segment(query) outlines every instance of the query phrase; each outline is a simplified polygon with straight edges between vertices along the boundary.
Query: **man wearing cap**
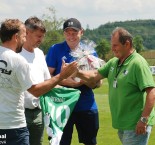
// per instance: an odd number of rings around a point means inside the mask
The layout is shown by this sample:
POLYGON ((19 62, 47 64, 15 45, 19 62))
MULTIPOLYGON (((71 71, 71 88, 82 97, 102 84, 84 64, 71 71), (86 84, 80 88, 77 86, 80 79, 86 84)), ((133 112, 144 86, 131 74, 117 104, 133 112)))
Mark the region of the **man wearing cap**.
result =
MULTIPOLYGON (((72 78, 68 78, 60 82, 60 86, 61 85, 78 89, 82 92, 79 99, 75 107, 73 112, 70 117, 64 129, 60 144, 61 145, 70 145, 71 143, 72 135, 73 131, 73 127, 75 124, 78 133, 79 141, 79 142, 84 144, 87 145, 96 145, 97 143, 96 138, 99 127, 99 122, 97 105, 95 101, 94 94, 91 88, 84 84, 84 82, 78 82, 74 80, 72 78)), ((74 18, 70 18, 64 22, 63 27, 64 34, 65 40, 64 42, 51 46, 48 53, 47 52, 46 61, 51 75, 55 75, 59 73, 61 69, 62 61, 64 58, 66 63, 70 63, 72 61, 72 57, 69 52, 75 51, 80 42, 80 40, 83 34, 83 29, 80 22, 76 19, 74 18)))

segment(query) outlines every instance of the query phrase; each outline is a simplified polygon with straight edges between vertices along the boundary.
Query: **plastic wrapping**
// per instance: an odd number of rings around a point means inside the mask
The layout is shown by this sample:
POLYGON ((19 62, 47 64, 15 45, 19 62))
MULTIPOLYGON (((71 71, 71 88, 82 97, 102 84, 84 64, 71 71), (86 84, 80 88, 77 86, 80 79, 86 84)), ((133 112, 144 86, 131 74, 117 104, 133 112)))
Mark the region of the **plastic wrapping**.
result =
MULTIPOLYGON (((73 58, 74 60, 78 61, 78 66, 80 70, 94 70, 99 68, 105 64, 105 61, 93 55, 96 53, 96 52, 94 48, 95 48, 96 44, 92 41, 82 41, 75 50, 76 51, 72 51, 70 54, 73 58)), ((76 77, 76 81, 79 81, 78 77, 77 79, 76 77)))

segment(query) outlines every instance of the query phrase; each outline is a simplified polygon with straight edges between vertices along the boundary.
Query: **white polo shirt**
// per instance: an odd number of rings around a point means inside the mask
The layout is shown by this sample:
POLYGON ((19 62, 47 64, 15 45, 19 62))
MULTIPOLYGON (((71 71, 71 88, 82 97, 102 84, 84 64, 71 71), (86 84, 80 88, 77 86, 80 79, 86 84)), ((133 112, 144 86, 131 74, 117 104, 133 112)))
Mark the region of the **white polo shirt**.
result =
MULTIPOLYGON (((26 50, 23 48, 21 53, 19 54, 21 55, 25 58, 31 67, 32 67, 36 78, 36 82, 39 83, 44 82, 46 80, 51 78, 48 68, 46 63, 44 54, 43 54, 42 50, 38 49, 40 48, 36 48, 35 47, 34 52, 30 52, 26 50)), ((35 107, 39 107, 40 108, 39 104, 40 104, 39 98, 37 98, 31 94, 27 91, 25 91, 24 94, 24 104, 25 108, 34 109, 35 107)))

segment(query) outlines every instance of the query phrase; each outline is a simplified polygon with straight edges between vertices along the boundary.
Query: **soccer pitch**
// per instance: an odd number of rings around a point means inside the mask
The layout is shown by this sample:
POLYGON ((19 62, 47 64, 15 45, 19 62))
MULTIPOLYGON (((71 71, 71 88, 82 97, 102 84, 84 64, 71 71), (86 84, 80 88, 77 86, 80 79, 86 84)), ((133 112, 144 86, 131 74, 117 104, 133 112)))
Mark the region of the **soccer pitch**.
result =
MULTIPOLYGON (((113 129, 111 123, 111 117, 109 108, 108 97, 108 84, 106 78, 105 80, 104 78, 102 87, 99 88, 94 90, 96 101, 98 105, 99 112, 99 116, 100 126, 97 138, 98 145, 121 145, 121 143, 118 138, 117 134, 117 130, 113 129)), ((148 145, 155 145, 155 126, 154 126, 152 131, 148 145)), ((76 130, 75 128, 74 131, 72 139, 72 144, 70 145, 83 145, 78 143, 78 139, 77 135, 76 130)), ((44 140, 43 145, 49 145, 46 133, 45 131, 44 136, 44 140)))

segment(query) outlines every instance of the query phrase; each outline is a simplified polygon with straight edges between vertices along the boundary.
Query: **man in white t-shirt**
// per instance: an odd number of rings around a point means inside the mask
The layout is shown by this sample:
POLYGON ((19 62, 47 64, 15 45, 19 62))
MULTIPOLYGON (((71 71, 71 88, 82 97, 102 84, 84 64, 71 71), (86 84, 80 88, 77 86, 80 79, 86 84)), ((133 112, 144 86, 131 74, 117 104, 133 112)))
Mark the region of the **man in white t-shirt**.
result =
MULTIPOLYGON (((20 54, 26 59, 28 63, 32 66, 37 78, 38 83, 43 82, 43 81, 51 78, 47 65, 45 61, 45 57, 42 51, 38 48, 42 41, 44 37, 46 30, 42 21, 36 17, 30 17, 25 21, 26 31, 26 41, 23 46, 23 48, 20 54)), ((39 105, 39 98, 37 98, 31 94, 27 91, 25 91, 24 94, 24 101, 25 113, 27 125, 30 135, 30 145, 42 145, 43 135, 44 126, 43 121, 42 113, 41 109, 39 105)))
POLYGON ((36 78, 36 74, 34 74, 33 68, 29 65, 25 59, 17 53, 21 52, 23 44, 26 40, 26 30, 25 26, 22 22, 17 19, 8 19, 1 23, 0 32, 0 37, 2 42, 2 46, 0 46, 0 134, 1 138, 0 139, 4 144, 11 145, 29 145, 29 133, 26 124, 25 116, 24 111, 24 101, 23 92, 27 90, 30 93, 37 97, 38 97, 49 91, 52 88, 56 86, 59 82, 73 74, 77 69, 77 63, 75 62, 63 67, 61 73, 56 76, 49 79, 38 84, 38 82, 36 78))

